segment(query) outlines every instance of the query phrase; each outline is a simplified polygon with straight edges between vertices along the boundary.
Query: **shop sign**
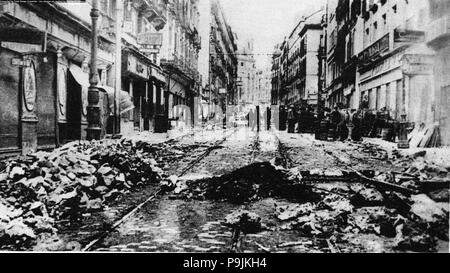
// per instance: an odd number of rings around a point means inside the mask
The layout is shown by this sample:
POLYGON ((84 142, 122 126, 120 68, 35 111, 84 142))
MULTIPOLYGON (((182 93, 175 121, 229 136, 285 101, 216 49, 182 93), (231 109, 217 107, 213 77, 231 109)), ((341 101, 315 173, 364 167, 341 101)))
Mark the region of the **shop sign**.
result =
POLYGON ((23 60, 19 58, 12 58, 11 61, 11 65, 15 66, 24 67, 30 67, 31 65, 31 61, 29 60, 23 60))
POLYGON ((361 53, 358 57, 360 63, 363 63, 369 60, 374 57, 379 55, 384 52, 389 50, 389 33, 388 33, 361 53))
POLYGON ((30 113, 34 110, 36 101, 36 75, 35 70, 34 63, 31 62, 31 64, 29 67, 25 67, 24 70, 23 91, 25 107, 30 113))
POLYGON ((1 41, 1 47, 4 48, 11 49, 9 50, 15 51, 20 53, 37 52, 41 52, 42 50, 42 46, 40 45, 24 43, 10 42, 1 41))
POLYGON ((148 79, 150 75, 148 66, 146 65, 142 62, 138 60, 135 56, 129 55, 128 56, 128 66, 127 70, 132 73, 137 75, 143 78, 148 79))
POLYGON ((162 33, 146 32, 144 33, 138 34, 137 39, 137 43, 141 45, 146 47, 149 46, 162 46, 162 33))
POLYGON ((0 32, 0 36, 1 46, 15 51, 23 53, 28 52, 45 52, 47 33, 32 28, 14 27, 4 27, 0 32))

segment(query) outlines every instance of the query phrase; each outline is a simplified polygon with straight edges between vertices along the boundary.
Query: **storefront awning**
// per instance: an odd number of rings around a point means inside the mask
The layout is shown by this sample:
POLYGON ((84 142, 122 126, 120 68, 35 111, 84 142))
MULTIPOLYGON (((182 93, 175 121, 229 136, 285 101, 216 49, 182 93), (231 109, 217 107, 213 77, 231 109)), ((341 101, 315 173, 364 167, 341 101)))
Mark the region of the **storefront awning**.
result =
POLYGON ((78 66, 72 63, 71 63, 69 67, 69 70, 76 81, 82 86, 88 87, 90 85, 89 82, 89 77, 88 73, 83 72, 83 70, 78 66))
MULTIPOLYGON (((129 93, 125 91, 121 91, 119 97, 119 106, 120 114, 126 113, 127 112, 135 108, 130 95, 129 93)), ((114 97, 115 89, 111 87, 105 86, 98 86, 98 88, 103 90, 107 93, 108 97, 108 100, 111 113, 113 113, 114 109, 114 97)))

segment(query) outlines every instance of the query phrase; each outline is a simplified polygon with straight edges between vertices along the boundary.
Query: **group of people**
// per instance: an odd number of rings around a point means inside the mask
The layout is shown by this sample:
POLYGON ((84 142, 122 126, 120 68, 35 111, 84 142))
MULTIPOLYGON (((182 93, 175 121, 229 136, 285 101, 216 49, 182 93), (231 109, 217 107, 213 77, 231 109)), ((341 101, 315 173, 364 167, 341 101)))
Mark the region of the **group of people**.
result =
POLYGON ((317 117, 312 107, 311 106, 303 107, 297 110, 292 106, 288 109, 287 113, 288 129, 288 133, 310 133, 314 132, 317 124, 317 117))
MULTIPOLYGON (((287 109, 287 129, 288 133, 316 133, 322 130, 329 132, 326 139, 330 138, 335 141, 338 140, 344 141, 348 140, 357 141, 361 141, 363 136, 367 136, 372 137, 377 136, 382 128, 387 128, 389 122, 385 122, 385 117, 380 114, 374 115, 371 111, 365 110, 348 109, 339 103, 333 110, 327 109, 323 120, 319 120, 312 107, 303 107, 298 110, 292 106, 287 109)), ((389 128, 389 135, 385 136, 390 140, 395 139, 395 128, 389 128)))
POLYGON ((361 141, 362 137, 362 111, 354 109, 349 110, 342 107, 336 106, 333 111, 328 114, 328 120, 330 124, 330 128, 332 135, 333 140, 341 139, 341 141, 350 140, 357 141, 361 141))
POLYGON ((270 130, 271 128, 272 116, 271 108, 270 107, 262 108, 264 107, 259 107, 255 109, 252 108, 247 115, 247 119, 249 128, 253 131, 258 130, 258 131, 263 130, 270 130), (259 127, 258 125, 259 122, 259 127))
POLYGON ((361 141, 363 137, 377 137, 382 136, 384 140, 395 142, 398 129, 397 123, 392 119, 386 109, 381 109, 375 114, 371 111, 367 109, 365 110, 347 109, 342 106, 336 106, 333 111, 329 112, 326 118, 329 124, 333 140, 339 139, 342 141, 348 140, 361 141))

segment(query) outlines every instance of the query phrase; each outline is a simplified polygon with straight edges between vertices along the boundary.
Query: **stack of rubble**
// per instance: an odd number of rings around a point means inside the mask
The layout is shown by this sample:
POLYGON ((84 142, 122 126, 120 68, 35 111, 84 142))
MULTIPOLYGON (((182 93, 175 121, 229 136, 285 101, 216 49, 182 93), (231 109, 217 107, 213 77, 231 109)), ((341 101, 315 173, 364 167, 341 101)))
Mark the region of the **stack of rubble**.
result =
POLYGON ((425 160, 426 151, 421 151, 409 156, 403 156, 397 151, 393 151, 393 165, 397 167, 398 171, 393 171, 389 173, 383 172, 375 172, 375 178, 380 181, 384 181, 402 186, 406 188, 428 194, 433 200, 440 202, 449 202, 450 178, 450 170, 446 168, 425 160))
POLYGON ((324 239, 339 238, 340 243, 347 246, 352 242, 367 234, 377 236, 390 243, 390 249, 395 250, 403 250, 423 252, 434 251, 438 240, 448 241, 449 217, 448 204, 436 203, 424 194, 407 197, 403 197, 408 206, 407 210, 400 208, 392 201, 391 193, 382 193, 374 188, 357 183, 349 186, 346 195, 331 194, 327 193, 320 202, 314 203, 294 204, 276 207, 276 215, 281 224, 281 229, 299 231, 305 236, 324 239))
POLYGON ((72 221, 78 219, 83 212, 101 210, 104 204, 137 187, 151 183, 158 183, 162 180, 164 175, 151 155, 147 154, 126 142, 87 142, 71 143, 50 153, 40 152, 6 162, 5 170, 0 173, 0 240, 7 243, 1 246, 6 249, 10 244, 15 249, 26 248, 42 233, 54 233, 55 221, 66 220, 72 221))
POLYGON ((208 178, 194 181, 178 181, 179 185, 176 189, 177 198, 207 199, 209 200, 226 201, 239 204, 258 200, 270 197, 277 197, 295 200, 300 202, 314 200, 317 195, 313 193, 309 187, 305 187, 300 181, 299 173, 294 173, 291 171, 279 169, 267 162, 255 163, 219 177, 208 178))

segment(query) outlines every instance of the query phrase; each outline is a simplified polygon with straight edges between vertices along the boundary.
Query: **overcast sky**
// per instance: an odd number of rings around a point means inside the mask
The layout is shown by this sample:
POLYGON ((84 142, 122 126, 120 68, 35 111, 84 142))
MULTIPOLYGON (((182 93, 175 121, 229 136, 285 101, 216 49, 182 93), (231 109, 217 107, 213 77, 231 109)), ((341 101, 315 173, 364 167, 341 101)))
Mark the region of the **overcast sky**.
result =
MULTIPOLYGON (((282 41, 283 37, 289 35, 295 25, 295 21, 303 15, 307 16, 309 14, 320 9, 321 6, 325 6, 326 0, 220 0, 221 4, 225 11, 225 15, 234 32, 236 32, 240 40, 244 40, 248 38, 254 38, 255 47, 254 52, 264 54, 273 52, 273 48, 276 43, 282 41)), ((270 56, 257 56, 257 64, 260 69, 266 62, 270 56)))

